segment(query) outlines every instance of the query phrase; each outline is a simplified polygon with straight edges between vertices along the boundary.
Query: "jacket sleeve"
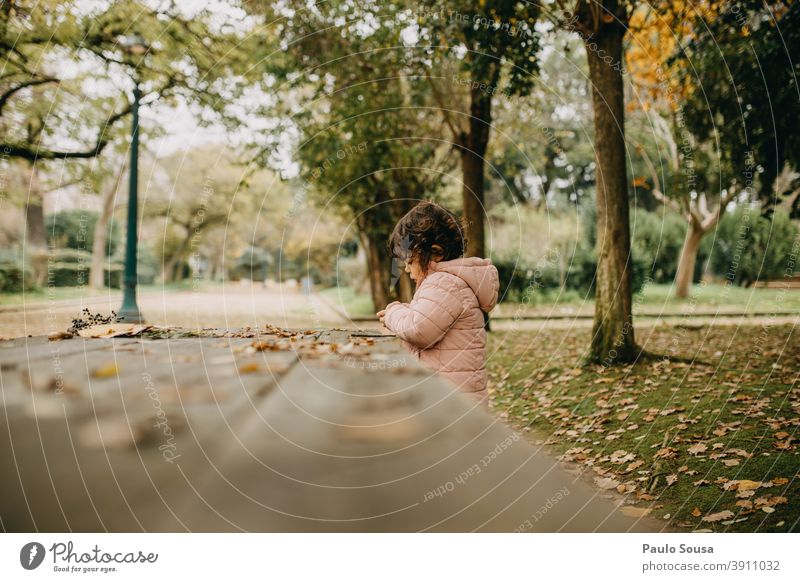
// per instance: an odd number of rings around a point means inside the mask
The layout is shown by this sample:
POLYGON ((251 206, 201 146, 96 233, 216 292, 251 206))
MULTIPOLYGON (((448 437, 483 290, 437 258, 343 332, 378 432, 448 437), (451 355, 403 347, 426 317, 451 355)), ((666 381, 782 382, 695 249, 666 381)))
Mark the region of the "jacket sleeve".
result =
POLYGON ((440 341, 463 311, 462 301, 459 294, 458 286, 445 275, 435 276, 431 275, 420 287, 411 303, 395 303, 387 306, 384 321, 385 326, 407 342, 421 349, 428 349, 440 341))

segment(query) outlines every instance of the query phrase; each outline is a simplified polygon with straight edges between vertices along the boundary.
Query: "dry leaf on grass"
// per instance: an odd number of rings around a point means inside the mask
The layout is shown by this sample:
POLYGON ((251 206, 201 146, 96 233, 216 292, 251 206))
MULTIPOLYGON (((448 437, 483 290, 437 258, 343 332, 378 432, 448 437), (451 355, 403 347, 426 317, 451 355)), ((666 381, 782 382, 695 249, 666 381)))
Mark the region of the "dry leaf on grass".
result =
POLYGON ((610 458, 610 462, 616 464, 620 464, 632 461, 635 457, 635 455, 624 450, 616 450, 611 454, 610 458))
POLYGON ((666 447, 658 450, 654 456, 656 458, 671 459, 675 457, 677 450, 672 447, 666 447))
POLYGON ((703 443, 698 443, 691 446, 686 450, 692 455, 698 455, 706 451, 708 447, 703 443))
POLYGON ((724 510, 719 512, 707 515, 702 518, 702 521, 711 523, 734 517, 735 514, 729 510, 724 510))
POLYGON ((628 473, 638 468, 644 464, 644 462, 640 460, 638 460, 631 463, 629 463, 625 470, 624 469, 623 473, 628 473))

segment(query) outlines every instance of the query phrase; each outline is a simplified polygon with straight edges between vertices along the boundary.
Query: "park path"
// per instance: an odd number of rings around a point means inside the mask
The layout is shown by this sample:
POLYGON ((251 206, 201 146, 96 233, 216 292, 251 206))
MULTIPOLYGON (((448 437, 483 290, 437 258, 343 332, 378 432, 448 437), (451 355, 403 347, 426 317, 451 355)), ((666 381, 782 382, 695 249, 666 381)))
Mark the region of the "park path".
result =
POLYGON ((191 331, 157 329, 139 337, 48 339, 40 337, 0 341, 0 377, 3 411, 0 417, 0 468, 7 484, 0 501, 3 528, 9 531, 547 531, 661 531, 665 525, 651 518, 631 518, 617 504, 601 498, 599 491, 564 471, 562 464, 448 384, 427 372, 393 338, 354 330, 262 329, 191 331))
MULTIPOLYGON (((159 291, 151 290, 139 294, 138 304, 148 324, 189 328, 215 327, 219 328, 258 327, 268 323, 277 326, 317 327, 342 325, 348 321, 316 293, 306 294, 287 286, 266 288, 259 285, 232 283, 218 288, 179 291, 159 291)), ((25 304, 0 306, 0 338, 43 335, 67 329, 75 317, 79 317, 84 308, 107 315, 120 309, 122 293, 110 290, 107 295, 52 301, 38 299, 25 304)))

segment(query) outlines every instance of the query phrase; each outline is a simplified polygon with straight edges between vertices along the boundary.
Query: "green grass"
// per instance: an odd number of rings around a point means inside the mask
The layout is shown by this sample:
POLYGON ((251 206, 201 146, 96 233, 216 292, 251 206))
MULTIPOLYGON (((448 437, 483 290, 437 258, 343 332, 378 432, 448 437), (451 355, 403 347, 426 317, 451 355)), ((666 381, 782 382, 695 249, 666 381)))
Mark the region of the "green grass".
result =
POLYGON ((343 311, 350 317, 370 317, 375 315, 375 311, 371 297, 368 295, 359 293, 347 286, 341 286, 322 290, 320 294, 324 296, 336 309, 343 311))
MULTIPOLYGON (((800 313, 800 289, 785 290, 758 288, 746 288, 716 284, 695 285, 688 299, 675 298, 673 286, 668 284, 649 284, 633 296, 633 304, 634 314, 654 314, 665 315, 674 314, 759 313, 780 313, 789 312, 800 313)), ((541 297, 534 297, 525 304, 504 302, 493 312, 495 316, 566 314, 592 314, 594 305, 592 296, 576 299, 576 292, 567 292, 558 297, 551 294, 541 297)))
POLYGON ((657 359, 620 367, 578 366, 589 339, 589 332, 549 330, 545 339, 532 332, 492 332, 489 343, 490 393, 493 411, 557 455, 586 467, 589 473, 597 486, 618 487, 628 503, 678 529, 724 531, 798 531, 800 514, 800 450, 796 427, 800 426, 800 390, 797 363, 800 358, 800 343, 792 326, 716 327, 691 330, 658 327, 651 336, 638 338, 653 353, 696 357, 694 365, 657 359), (749 497, 737 497, 732 482, 745 489, 748 480, 760 484, 749 497), (717 521, 704 521, 702 517, 725 511, 732 514, 717 521))
POLYGON ((733 285, 710 284, 696 285, 692 288, 691 296, 687 299, 679 299, 674 296, 674 289, 672 285, 660 284, 652 284, 646 286, 639 295, 642 306, 657 307, 661 306, 687 308, 699 310, 704 307, 714 311, 717 307, 730 308, 738 308, 744 311, 793 311, 800 312, 800 289, 787 290, 759 288, 745 288, 733 285))

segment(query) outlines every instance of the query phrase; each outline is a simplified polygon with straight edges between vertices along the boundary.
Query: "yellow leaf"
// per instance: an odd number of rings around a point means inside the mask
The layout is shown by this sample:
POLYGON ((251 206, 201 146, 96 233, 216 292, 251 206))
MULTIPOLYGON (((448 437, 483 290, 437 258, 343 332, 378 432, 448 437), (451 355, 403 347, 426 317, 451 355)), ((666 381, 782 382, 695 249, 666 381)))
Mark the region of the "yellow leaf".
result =
POLYGON ((115 363, 111 363, 94 370, 93 376, 97 378, 107 378, 117 376, 118 372, 118 368, 115 363))
POLYGON ((238 369, 239 373, 243 374, 254 373, 259 371, 259 365, 255 362, 252 362, 241 365, 238 369))

